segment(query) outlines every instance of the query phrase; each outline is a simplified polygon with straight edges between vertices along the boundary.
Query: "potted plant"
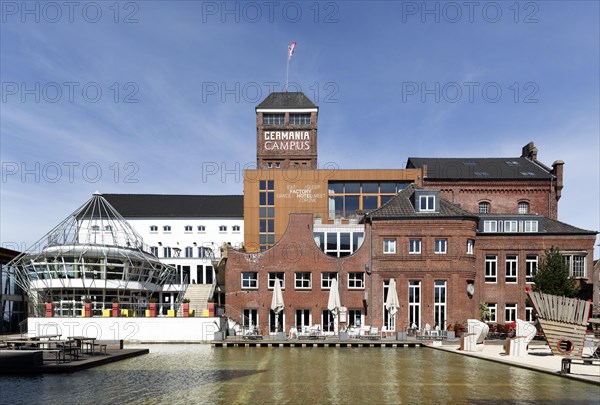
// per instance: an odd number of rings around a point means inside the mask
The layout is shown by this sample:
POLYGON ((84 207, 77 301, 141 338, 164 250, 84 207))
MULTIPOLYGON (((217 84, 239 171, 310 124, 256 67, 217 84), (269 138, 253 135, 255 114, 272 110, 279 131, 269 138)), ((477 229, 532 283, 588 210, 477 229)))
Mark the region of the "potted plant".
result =
POLYGON ((112 300, 112 317, 118 317, 119 315, 119 301, 117 297, 114 297, 112 300))
POLYGON ((189 317, 189 307, 190 299, 186 298, 185 297, 182 301, 183 315, 185 317, 189 317))
POLYGON ((156 304, 158 300, 155 298, 150 298, 149 301, 149 313, 150 317, 156 317, 156 304))
POLYGON ((84 304, 84 316, 87 317, 91 317, 91 300, 89 297, 85 297, 83 300, 84 304))
POLYGON ((455 336, 455 331, 454 324, 451 322, 449 322, 447 329, 448 335, 447 333, 447 338, 449 339, 453 339, 457 336, 455 336))
POLYGON ((455 333, 456 337, 460 337, 465 328, 463 324, 457 322, 454 327, 455 331, 455 333))
POLYGON ((53 305, 52 300, 50 296, 47 296, 45 302, 45 309, 46 317, 53 317, 53 305))

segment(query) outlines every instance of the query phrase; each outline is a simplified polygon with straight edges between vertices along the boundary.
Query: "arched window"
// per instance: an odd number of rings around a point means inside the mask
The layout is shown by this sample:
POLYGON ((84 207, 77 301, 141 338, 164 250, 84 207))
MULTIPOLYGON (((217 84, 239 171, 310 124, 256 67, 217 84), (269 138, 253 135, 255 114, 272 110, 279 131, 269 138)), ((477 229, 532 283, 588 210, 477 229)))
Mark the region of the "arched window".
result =
POLYGON ((485 214, 490 212, 490 203, 485 201, 479 203, 479 213, 485 214))
POLYGON ((518 205, 518 213, 521 214, 528 214, 529 212, 529 203, 525 202, 519 202, 518 205))

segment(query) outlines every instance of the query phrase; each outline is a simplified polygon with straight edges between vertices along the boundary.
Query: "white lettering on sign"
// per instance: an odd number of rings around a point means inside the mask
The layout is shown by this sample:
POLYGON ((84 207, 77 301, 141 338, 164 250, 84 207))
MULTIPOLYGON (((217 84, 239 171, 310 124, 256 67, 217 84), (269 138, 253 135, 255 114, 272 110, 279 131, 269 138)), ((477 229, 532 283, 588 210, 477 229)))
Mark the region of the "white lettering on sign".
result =
POLYGON ((306 151, 310 150, 310 131, 264 131, 264 141, 265 139, 264 148, 266 150, 278 150, 301 151, 306 151))
POLYGON ((266 141, 264 145, 264 150, 291 150, 289 151, 298 150, 310 150, 310 145, 309 141, 266 141))
POLYGON ((318 199, 325 198, 325 193, 315 193, 314 191, 321 188, 321 184, 316 184, 314 185, 307 185, 302 188, 298 188, 294 185, 287 185, 287 194, 277 194, 275 198, 282 199, 289 199, 294 197, 302 203, 315 203, 318 199))
POLYGON ((267 141, 272 140, 270 141, 277 140, 290 140, 301 141, 310 140, 310 131, 264 131, 264 139, 267 141))

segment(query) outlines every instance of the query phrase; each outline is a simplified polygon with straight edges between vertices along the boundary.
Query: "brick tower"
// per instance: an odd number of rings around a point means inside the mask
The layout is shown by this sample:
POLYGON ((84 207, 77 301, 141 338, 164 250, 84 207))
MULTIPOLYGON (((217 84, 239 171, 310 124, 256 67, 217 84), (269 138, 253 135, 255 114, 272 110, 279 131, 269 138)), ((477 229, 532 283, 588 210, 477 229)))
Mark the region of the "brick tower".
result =
POLYGON ((317 169, 317 130, 318 108, 303 92, 273 92, 265 100, 256 107, 257 127, 257 169, 317 169))

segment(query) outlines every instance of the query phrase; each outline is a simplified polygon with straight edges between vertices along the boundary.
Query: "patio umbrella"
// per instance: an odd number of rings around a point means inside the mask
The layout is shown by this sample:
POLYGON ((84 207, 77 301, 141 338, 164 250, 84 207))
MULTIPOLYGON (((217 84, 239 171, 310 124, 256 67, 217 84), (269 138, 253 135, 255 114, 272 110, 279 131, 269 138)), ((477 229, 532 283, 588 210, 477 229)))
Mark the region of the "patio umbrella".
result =
POLYGON ((275 314, 275 328, 277 333, 279 328, 278 321, 279 317, 279 313, 283 311, 284 307, 284 304, 281 284, 279 279, 275 278, 271 307, 275 314))
POLYGON ((337 318, 339 310, 341 306, 340 298, 337 279, 333 278, 331 281, 330 288, 330 292, 328 302, 328 310, 333 314, 334 318, 334 329, 336 322, 335 321, 337 318))
POLYGON ((395 279, 390 279, 388 290, 387 298, 385 304, 385 306, 391 316, 393 316, 397 313, 399 306, 399 300, 397 295, 395 279))

